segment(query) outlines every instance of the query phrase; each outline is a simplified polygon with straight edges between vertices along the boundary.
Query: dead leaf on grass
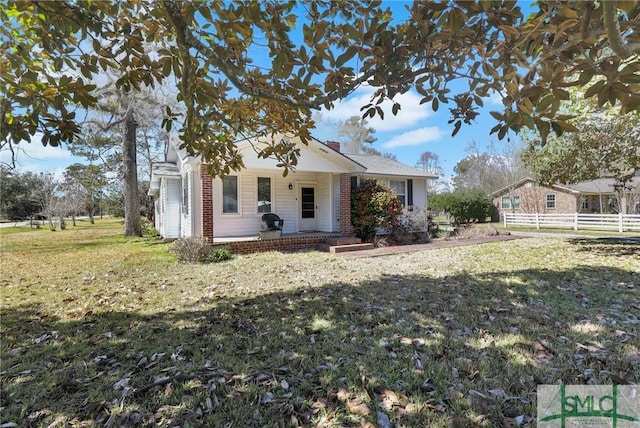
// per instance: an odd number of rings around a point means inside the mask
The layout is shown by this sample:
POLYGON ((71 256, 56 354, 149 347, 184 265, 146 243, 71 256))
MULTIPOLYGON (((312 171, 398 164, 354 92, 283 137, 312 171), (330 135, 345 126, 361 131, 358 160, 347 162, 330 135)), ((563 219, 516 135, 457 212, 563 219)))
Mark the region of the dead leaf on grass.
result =
POLYGON ((370 414, 371 410, 369 406, 365 403, 360 400, 356 399, 357 400, 349 401, 347 403, 347 407, 350 413, 357 414, 357 415, 366 416, 370 414))

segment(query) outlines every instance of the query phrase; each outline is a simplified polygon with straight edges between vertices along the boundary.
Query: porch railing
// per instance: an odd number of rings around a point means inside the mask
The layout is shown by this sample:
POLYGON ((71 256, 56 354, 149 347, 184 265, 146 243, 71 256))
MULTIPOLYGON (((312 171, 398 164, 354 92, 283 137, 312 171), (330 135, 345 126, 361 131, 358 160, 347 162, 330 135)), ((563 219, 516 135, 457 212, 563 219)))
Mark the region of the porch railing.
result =
POLYGON ((504 228, 515 225, 535 227, 537 229, 553 227, 566 228, 571 228, 574 230, 600 230, 609 231, 613 230, 621 233, 627 231, 640 231, 640 215, 636 214, 583 214, 579 213, 571 214, 535 214, 513 213, 503 213, 504 228))

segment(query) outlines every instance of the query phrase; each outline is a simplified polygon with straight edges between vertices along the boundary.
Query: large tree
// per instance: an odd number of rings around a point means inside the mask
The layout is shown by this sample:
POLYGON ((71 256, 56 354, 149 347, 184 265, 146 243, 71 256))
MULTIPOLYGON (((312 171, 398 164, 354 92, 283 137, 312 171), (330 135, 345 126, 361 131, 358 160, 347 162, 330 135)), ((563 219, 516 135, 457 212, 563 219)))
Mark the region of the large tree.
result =
POLYGON ((347 120, 339 122, 337 134, 339 139, 342 144, 341 151, 345 153, 356 154, 366 154, 368 149, 372 149, 371 145, 378 139, 374 136, 376 129, 368 125, 367 121, 359 116, 350 116, 347 120))
POLYGON ((415 167, 421 169, 430 174, 438 176, 438 179, 429 179, 427 182, 427 192, 430 194, 434 194, 440 191, 447 191, 448 185, 444 178, 445 173, 440 163, 440 160, 438 155, 429 151, 426 151, 421 154, 416 163, 415 167))
POLYGON ((543 142, 539 135, 530 132, 522 135, 523 139, 529 144, 523 156, 529 168, 535 172, 538 179, 544 183, 561 183, 565 184, 591 180, 603 177, 613 178, 620 190, 628 189, 633 178, 640 173, 640 114, 634 112, 622 117, 616 108, 601 106, 594 100, 585 99, 581 91, 571 91, 571 99, 564 104, 567 111, 571 112, 574 117, 570 122, 579 132, 558 135, 552 134, 543 142))
POLYGON ((68 184, 69 190, 78 201, 79 208, 86 210, 91 224, 94 224, 94 214, 96 210, 96 202, 107 182, 103 169, 97 165, 85 165, 76 163, 67 167, 64 173, 65 183, 68 184))
POLYGON ((470 154, 456 163, 452 180, 455 189, 470 188, 481 188, 487 193, 513 185, 522 178, 530 174, 522 161, 523 146, 514 140, 509 140, 497 150, 495 142, 491 141, 484 149, 475 141, 471 141, 466 150, 470 154))
POLYGON ((139 173, 145 174, 148 181, 151 174, 151 163, 159 158, 160 147, 167 138, 161 127, 164 106, 176 104, 169 101, 164 93, 166 88, 156 86, 155 88, 143 87, 134 92, 128 92, 118 87, 112 73, 107 73, 103 84, 96 91, 100 99, 96 106, 90 110, 88 117, 83 124, 81 135, 70 145, 72 152, 85 156, 92 164, 101 163, 105 170, 110 169, 117 174, 112 174, 113 179, 123 181, 125 217, 125 236, 139 236, 143 233, 140 217, 141 208, 138 177, 139 173), (142 162, 137 162, 140 154, 142 162))
MULTIPOLYGON (((474 120, 485 97, 500 94, 504 109, 492 113, 498 122, 493 130, 502 139, 509 129, 536 128, 544 140, 553 129, 557 134, 574 129, 560 109, 560 102, 568 97, 566 87, 576 85, 588 88, 587 96, 597 96, 600 103, 619 103, 622 113, 640 109, 640 4, 636 1, 581 1, 539 0, 532 14, 525 16, 516 1, 417 1, 407 6, 409 18, 403 21, 394 20, 392 11, 379 2, 335 2, 327 0, 310 2, 250 1, 226 2, 130 1, 65 1, 56 2, 8 1, 0 6, 2 56, 0 60, 2 93, 0 143, 11 148, 41 131, 44 144, 55 144, 72 139, 79 129, 75 106, 87 108, 96 104, 93 77, 109 67, 120 71, 118 85, 128 91, 157 83, 173 73, 177 79, 178 94, 187 111, 181 131, 185 150, 203 157, 214 175, 243 167, 243 159, 232 142, 237 135, 294 132, 307 141, 314 124, 310 112, 347 96, 364 83, 376 89, 370 103, 363 106, 363 117, 383 116, 379 103, 413 89, 435 109, 449 103, 453 133, 474 120), (164 46, 155 54, 146 53, 146 42, 164 46), (469 84, 456 92, 450 90, 457 79, 469 84)), ((288 139, 278 139, 260 151, 260 155, 276 157, 284 168, 295 166, 299 152, 288 139)), ((394 113, 402 107, 394 102, 394 113)))
POLYGON ((11 220, 21 220, 29 218, 36 214, 42 212, 44 207, 39 199, 35 197, 35 192, 39 189, 43 187, 44 183, 43 177, 31 172, 21 173, 5 165, 0 165, 0 218, 11 220))

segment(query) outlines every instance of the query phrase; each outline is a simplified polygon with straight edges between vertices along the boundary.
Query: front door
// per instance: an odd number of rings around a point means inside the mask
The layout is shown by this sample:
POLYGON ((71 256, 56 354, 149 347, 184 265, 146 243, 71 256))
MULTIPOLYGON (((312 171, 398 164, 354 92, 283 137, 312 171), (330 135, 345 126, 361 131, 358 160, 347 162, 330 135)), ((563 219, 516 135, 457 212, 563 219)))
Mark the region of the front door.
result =
POLYGON ((317 213, 316 196, 316 186, 312 185, 301 185, 299 193, 299 202, 298 207, 299 211, 298 216, 299 231, 313 231, 317 230, 317 218, 316 211, 317 213))

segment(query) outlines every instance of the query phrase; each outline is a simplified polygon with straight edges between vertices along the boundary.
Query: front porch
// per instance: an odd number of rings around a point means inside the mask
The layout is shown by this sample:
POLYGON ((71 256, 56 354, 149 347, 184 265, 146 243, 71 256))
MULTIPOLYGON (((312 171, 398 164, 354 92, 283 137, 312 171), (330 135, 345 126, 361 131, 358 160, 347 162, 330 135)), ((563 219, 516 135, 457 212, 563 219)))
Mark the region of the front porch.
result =
POLYGON ((352 237, 352 235, 348 235, 337 232, 301 232, 282 234, 279 238, 261 240, 258 235, 238 237, 220 238, 214 238, 212 245, 214 249, 219 248, 225 248, 236 254, 247 254, 256 252, 271 251, 304 251, 317 250, 320 245, 324 244, 329 240, 335 240, 347 237, 352 237))

